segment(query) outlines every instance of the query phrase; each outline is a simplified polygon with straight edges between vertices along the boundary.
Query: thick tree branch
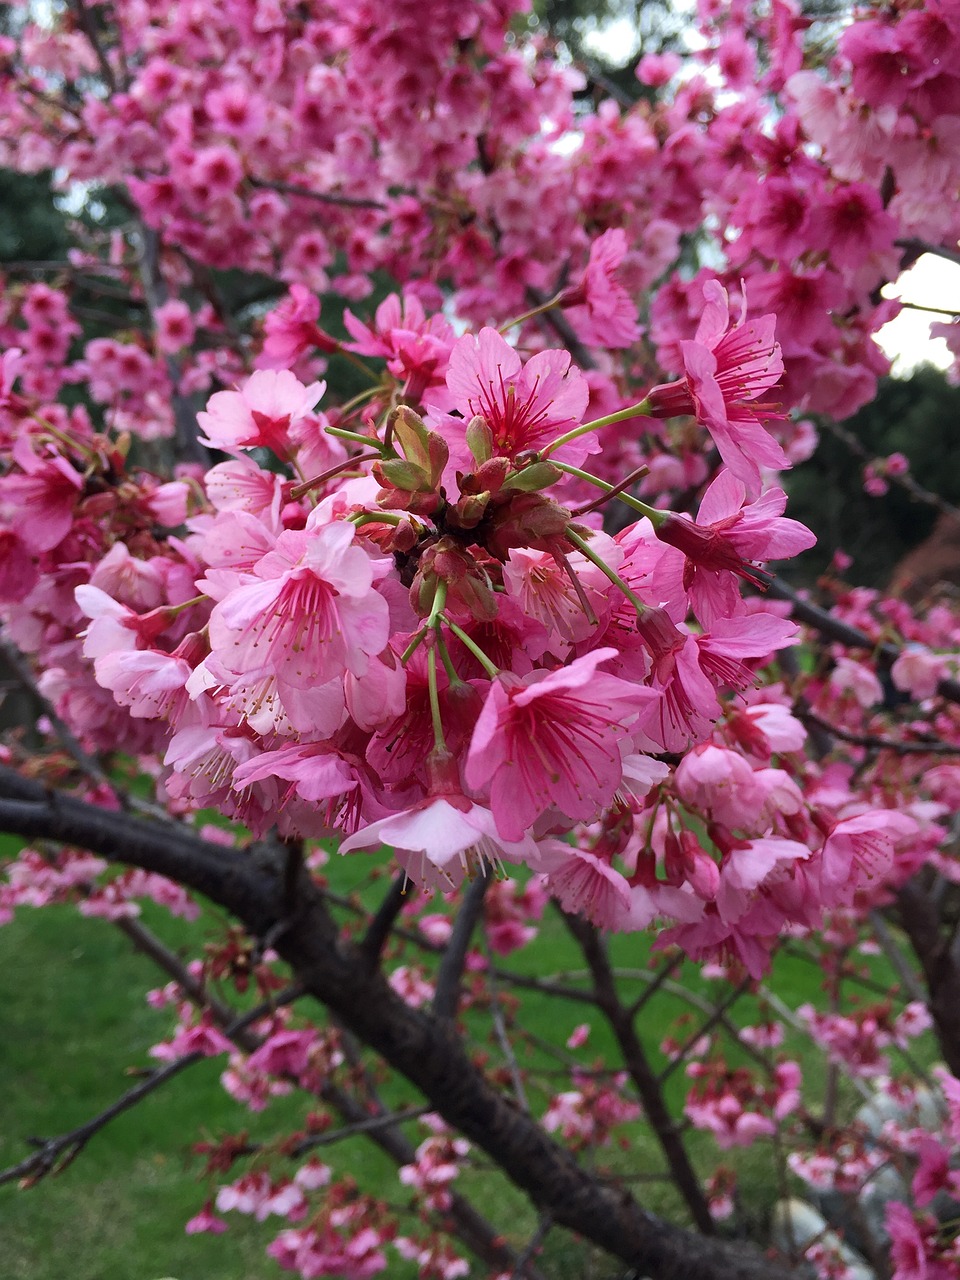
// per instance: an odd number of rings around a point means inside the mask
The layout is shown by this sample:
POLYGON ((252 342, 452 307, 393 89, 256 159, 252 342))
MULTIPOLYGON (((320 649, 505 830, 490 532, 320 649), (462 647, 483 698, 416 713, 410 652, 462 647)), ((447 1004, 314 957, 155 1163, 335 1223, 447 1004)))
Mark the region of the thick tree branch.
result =
POLYGON ((440 1018, 452 1018, 456 1016, 461 980, 470 941, 483 908, 483 900, 490 880, 493 874, 492 870, 484 866, 470 883, 465 894, 438 972, 432 1011, 440 1018))
POLYGON ((928 253, 960 265, 960 254, 957 250, 938 245, 916 238, 902 238, 894 241, 896 246, 905 250, 916 258, 928 253))
POLYGON ((944 1059, 953 1074, 960 1076, 960 956, 952 945, 949 932, 944 930, 942 912, 931 894, 923 886, 919 877, 914 877, 897 891, 896 906, 901 924, 922 967, 928 991, 927 1002, 944 1059))
MULTIPOLYGON (((623 1192, 601 1185, 574 1157, 499 1093, 476 1066, 452 1021, 406 1005, 379 972, 371 972, 357 947, 342 940, 320 892, 305 869, 301 868, 296 911, 275 947, 298 981, 356 1036, 419 1089, 444 1120, 485 1152, 539 1209, 630 1266, 664 1280, 787 1280, 790 1272, 742 1243, 734 1248, 660 1220, 623 1192)), ((259 937, 283 916, 282 880, 275 867, 262 868, 249 856, 212 846, 181 831, 120 814, 102 812, 69 797, 51 794, 5 770, 0 770, 0 828, 29 838, 46 838, 82 846, 127 865, 140 866, 174 878, 225 908, 259 937)))

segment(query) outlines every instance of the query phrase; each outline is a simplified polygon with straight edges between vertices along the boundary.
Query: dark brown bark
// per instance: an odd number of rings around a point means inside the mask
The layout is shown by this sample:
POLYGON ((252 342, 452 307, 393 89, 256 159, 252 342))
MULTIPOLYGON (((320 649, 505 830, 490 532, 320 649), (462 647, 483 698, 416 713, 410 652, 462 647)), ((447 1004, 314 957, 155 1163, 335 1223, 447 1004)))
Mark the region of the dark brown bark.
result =
POLYGON ((922 967, 928 993, 927 1002, 944 1060, 954 1075, 960 1076, 960 928, 945 922, 939 905, 916 877, 898 891, 896 902, 901 924, 922 967))

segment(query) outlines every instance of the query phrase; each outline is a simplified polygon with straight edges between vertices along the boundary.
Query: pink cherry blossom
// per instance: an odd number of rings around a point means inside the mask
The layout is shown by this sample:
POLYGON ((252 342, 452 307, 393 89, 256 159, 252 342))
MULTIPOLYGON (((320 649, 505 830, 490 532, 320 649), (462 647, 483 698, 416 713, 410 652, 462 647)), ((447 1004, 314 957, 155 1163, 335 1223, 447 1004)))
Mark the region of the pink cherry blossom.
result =
POLYGON ((347 669, 358 675, 365 674, 370 656, 385 649, 388 637, 388 605, 374 588, 371 559, 361 547, 354 545, 353 526, 339 521, 306 533, 282 532, 274 549, 257 562, 253 578, 225 596, 215 607, 210 620, 211 643, 228 669, 238 674, 268 669, 293 687, 306 689, 342 676, 347 669))
POLYGON ((213 447, 229 450, 240 448, 267 447, 282 457, 289 457, 291 447, 290 428, 312 410, 324 392, 325 384, 317 381, 305 387, 288 369, 278 370, 260 370, 251 375, 240 390, 218 392, 209 400, 207 410, 198 415, 198 421, 204 433, 203 442, 213 447))
POLYGON ((524 678, 504 676, 493 682, 471 740, 465 772, 467 783, 478 792, 488 792, 498 831, 506 840, 519 840, 552 805, 571 820, 590 818, 611 799, 623 775, 616 735, 635 718, 641 705, 657 698, 652 691, 634 688, 619 678, 596 672, 598 665, 616 656, 614 649, 599 649, 548 675, 538 671, 524 678))
MULTIPOLYGON (((542 351, 523 364, 517 352, 493 329, 483 327, 476 338, 469 335, 457 340, 451 352, 446 381, 452 408, 456 408, 467 422, 477 414, 483 418, 492 432, 495 454, 512 459, 524 452, 538 450, 580 422, 587 405, 588 388, 580 372, 572 366, 568 353, 559 351, 542 351)), ((465 424, 447 414, 440 427, 451 448, 453 458, 468 457, 461 442, 465 424)), ((599 447, 589 434, 562 448, 556 456, 575 465, 599 447)))
POLYGON ((680 342, 686 376, 683 380, 654 388, 648 395, 654 416, 671 416, 681 413, 693 413, 708 429, 728 469, 744 486, 748 497, 758 497, 761 485, 760 466, 782 471, 790 465, 782 449, 762 426, 763 419, 776 415, 768 404, 756 402, 758 396, 775 385, 784 372, 779 345, 774 341, 775 318, 772 314, 747 322, 744 313, 731 329, 727 293, 718 282, 707 280, 702 287, 706 304, 694 341, 680 342))

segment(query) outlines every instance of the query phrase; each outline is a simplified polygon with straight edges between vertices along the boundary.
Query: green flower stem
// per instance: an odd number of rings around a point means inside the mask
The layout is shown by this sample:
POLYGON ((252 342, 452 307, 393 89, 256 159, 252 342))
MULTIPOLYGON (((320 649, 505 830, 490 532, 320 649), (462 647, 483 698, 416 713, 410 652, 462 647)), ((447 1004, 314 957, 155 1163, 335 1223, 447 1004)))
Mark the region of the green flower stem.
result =
POLYGON ((454 667, 449 652, 443 638, 439 625, 435 631, 436 646, 451 686, 458 686, 464 684, 454 667))
POLYGON ((628 585, 590 546, 588 542, 577 534, 572 528, 568 527, 566 531, 566 536, 582 553, 589 560, 615 585, 634 606, 639 616, 646 612, 648 607, 636 595, 628 585))
POLYGON ((173 617, 188 609, 208 601, 208 596, 201 594, 178 604, 165 607, 165 611, 173 617))
POLYGON ((541 459, 545 459, 554 451, 561 446, 585 434, 637 416, 649 415, 651 407, 649 397, 635 405, 572 429, 555 440, 539 451, 541 459))
POLYGON ((427 626, 422 626, 414 636, 403 653, 400 658, 401 665, 405 666, 424 640, 428 632, 427 626))
POLYGON ((370 380, 376 384, 372 389, 374 392, 382 387, 382 378, 376 373, 362 360, 353 352, 340 345, 336 353, 345 359, 361 372, 370 380))
POLYGON ((505 334, 511 329, 552 309, 559 304, 560 293, 549 300, 512 319, 500 326, 498 333, 505 334))
POLYGON ((446 602, 447 594, 447 582, 439 578, 436 581, 435 593, 431 611, 426 624, 429 629, 436 629, 446 602))
POLYGON ((481 664, 491 679, 495 679, 500 673, 499 669, 463 630, 445 614, 440 614, 440 619, 448 628, 468 649, 481 664))
POLYGON ((342 428, 327 426, 324 431, 335 438, 360 444, 368 448, 375 448, 382 454, 383 450, 382 443, 375 438, 350 431, 342 428))
POLYGON ((428 649, 428 689, 432 723, 434 736, 435 749, 442 752, 447 750, 443 729, 439 701, 436 664, 436 650, 434 645, 428 649))
POLYGON ((56 426, 48 420, 34 412, 30 417, 44 430, 60 443, 73 452, 84 457, 92 462, 97 459, 97 450, 93 447, 76 439, 56 426))
POLYGON ((364 403, 372 398, 379 392, 384 389, 383 384, 379 383, 376 385, 365 389, 355 395, 338 408, 342 417, 346 417, 355 409, 359 407, 364 403))
POLYGON ((402 522, 402 518, 394 513, 384 512, 379 513, 363 512, 348 516, 347 520, 353 523, 357 529, 369 524, 385 523, 398 527, 402 522))
POLYGON ((559 462, 554 460, 551 464, 565 473, 578 478, 606 492, 614 495, 621 501, 642 515, 648 516, 655 524, 663 518, 664 513, 650 507, 641 501, 622 491, 618 491, 617 487, 608 483, 586 471, 568 464, 559 462))

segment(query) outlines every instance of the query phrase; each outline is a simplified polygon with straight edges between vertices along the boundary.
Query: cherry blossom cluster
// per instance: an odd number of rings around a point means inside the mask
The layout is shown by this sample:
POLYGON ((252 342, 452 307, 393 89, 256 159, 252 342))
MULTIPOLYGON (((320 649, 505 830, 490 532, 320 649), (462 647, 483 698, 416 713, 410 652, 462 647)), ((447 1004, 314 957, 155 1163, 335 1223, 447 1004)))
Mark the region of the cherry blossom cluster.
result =
MULTIPOLYGON (((633 933, 657 922, 665 967, 680 949, 715 976, 758 989, 782 940, 819 937, 829 1005, 739 1027, 733 1056, 712 1033, 664 1040, 663 1055, 691 1079, 684 1115, 724 1152, 775 1140, 807 1188, 861 1197, 891 1168, 899 1179, 882 1215, 895 1280, 952 1276, 960 1244, 943 1205, 957 1201, 958 1079, 937 1073, 940 1130, 919 1116, 919 1092, 894 1073, 931 1018, 917 999, 846 1000, 851 974, 836 956, 867 955, 870 922, 918 872, 960 884, 951 820, 960 797, 960 624, 946 601, 915 609, 828 577, 819 586, 834 626, 825 645, 768 596, 769 564, 805 551, 814 535, 790 517, 778 475, 814 447, 806 412, 846 416, 868 401, 887 364, 873 337, 898 308, 880 293, 927 246, 955 253, 959 227, 960 4, 868 5, 845 26, 827 63, 796 1, 698 5, 696 55, 641 58, 636 75, 655 94, 620 103, 524 28, 523 0, 309 3, 114 0, 95 11, 16 12, 0 42, 0 162, 28 173, 51 168, 64 192, 110 188, 129 219, 84 240, 53 270, 15 263, 0 283, 0 615, 4 638, 31 662, 55 751, 36 761, 16 742, 2 758, 47 779, 77 778, 91 803, 116 809, 125 771, 149 775, 160 804, 228 847, 278 831, 320 878, 329 847, 357 861, 386 846, 410 886, 408 946, 390 952, 386 981, 411 1007, 437 998, 436 960, 455 934, 454 891, 484 875, 484 947, 467 949, 463 1002, 474 1013, 513 1009, 493 988, 497 967, 536 940, 547 900, 609 932, 633 933), (837 1073, 900 1104, 902 1123, 816 1127, 789 1035, 806 1035, 837 1073), (224 272, 269 285, 265 301, 231 310, 224 272), (90 325, 80 301, 91 291, 120 304, 116 326, 90 325), (685 270, 694 239, 712 266, 685 270)), ((377 1274, 401 1256, 423 1277, 468 1274, 445 1235, 467 1144, 426 1119, 427 1133, 398 1166, 416 1231, 311 1156, 291 1173, 289 1143, 236 1173, 244 1142, 211 1144, 210 1173, 226 1176, 187 1230, 223 1231, 228 1212, 288 1221, 270 1255, 300 1276, 377 1274)), ((294 1089, 324 1100, 349 1067, 342 1038, 273 1008, 253 1024, 259 1045, 240 1047, 197 993, 172 982, 149 998, 176 1018, 155 1058, 224 1057, 223 1088, 252 1112, 294 1089)), ((147 898, 188 919, 197 908, 183 889, 145 871, 114 873, 88 853, 31 847, 12 860, 0 892, 0 922, 16 908, 73 901, 83 914, 129 923, 147 898)), ((591 1024, 580 1023, 566 1041, 565 1079, 536 1095, 543 1127, 577 1150, 601 1150, 643 1116, 628 1075, 591 1063, 591 1024)), ((246 938, 233 934, 189 970, 196 987, 274 998, 281 981, 246 938)), ((716 1219, 736 1211, 736 1174, 721 1166, 707 1196, 716 1219)), ((877 495, 910 464, 897 454, 868 464, 864 484, 877 495)), ((818 1244, 807 1253, 824 1277, 844 1265, 818 1244)), ((957 324, 934 326, 958 350, 957 324)))

